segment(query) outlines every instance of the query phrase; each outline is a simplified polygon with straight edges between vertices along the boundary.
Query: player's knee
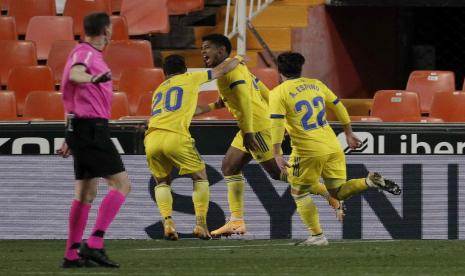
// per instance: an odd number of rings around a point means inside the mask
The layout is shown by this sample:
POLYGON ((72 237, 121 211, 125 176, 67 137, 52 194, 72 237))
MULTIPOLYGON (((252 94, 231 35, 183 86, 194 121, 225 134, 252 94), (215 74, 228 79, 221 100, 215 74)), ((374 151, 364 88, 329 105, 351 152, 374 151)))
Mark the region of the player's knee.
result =
POLYGON ((232 166, 231 166, 225 162, 223 162, 221 169, 223 175, 227 176, 231 175, 235 175, 240 173, 240 169, 235 168, 232 166))
POLYGON ((337 198, 335 199, 342 200, 338 197, 338 193, 339 189, 328 189, 328 191, 332 197, 337 198))
POLYGON ((205 170, 203 170, 198 172, 192 173, 192 179, 193 181, 202 180, 207 180, 207 175, 205 170))

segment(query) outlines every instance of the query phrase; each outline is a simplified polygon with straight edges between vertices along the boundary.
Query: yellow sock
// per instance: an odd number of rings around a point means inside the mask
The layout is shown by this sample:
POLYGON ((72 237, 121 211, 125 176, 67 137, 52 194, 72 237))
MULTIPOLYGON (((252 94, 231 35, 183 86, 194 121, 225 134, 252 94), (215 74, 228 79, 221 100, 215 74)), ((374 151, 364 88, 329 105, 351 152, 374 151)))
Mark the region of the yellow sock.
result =
POLYGON ((232 218, 242 219, 244 211, 243 212, 244 204, 244 186, 245 184, 243 176, 241 174, 237 174, 239 175, 225 176, 228 188, 228 198, 229 206, 232 218))
POLYGON ((156 185, 154 189, 155 193, 156 202, 159 209, 161 215, 164 220, 169 219, 171 218, 172 214, 172 210, 173 200, 171 192, 171 187, 165 183, 161 183, 161 184, 156 185))
POLYGON ((293 196, 297 206, 297 210, 303 222, 307 227, 312 235, 318 235, 322 233, 321 227, 320 225, 318 209, 317 208, 309 194, 306 194, 297 196, 293 196))
POLYGON ((340 200, 345 200, 352 196, 353 195, 357 194, 367 189, 368 189, 368 187, 365 181, 365 178, 360 178, 358 179, 352 179, 343 184, 339 189, 338 193, 337 194, 337 198, 340 200))
POLYGON ((206 225, 206 218, 208 210, 210 194, 209 189, 209 184, 208 180, 197 180, 193 182, 193 187, 192 200, 193 200, 196 217, 197 225, 206 225))

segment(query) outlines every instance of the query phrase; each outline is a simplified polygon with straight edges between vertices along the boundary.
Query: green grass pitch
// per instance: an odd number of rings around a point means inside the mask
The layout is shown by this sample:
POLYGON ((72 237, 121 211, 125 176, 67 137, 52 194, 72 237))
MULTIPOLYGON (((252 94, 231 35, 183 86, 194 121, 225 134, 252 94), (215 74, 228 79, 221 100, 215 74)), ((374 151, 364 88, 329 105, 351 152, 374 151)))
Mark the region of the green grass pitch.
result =
POLYGON ((121 263, 121 269, 96 268, 62 269, 58 267, 62 258, 65 240, 1 240, 0 245, 0 275, 153 275, 339 275, 465 275, 465 241, 418 240, 414 241, 361 241, 357 240, 331 241, 329 246, 322 248, 293 246, 293 240, 214 240, 210 241, 190 240, 181 240, 176 242, 155 240, 117 240, 105 241, 108 255, 121 263))

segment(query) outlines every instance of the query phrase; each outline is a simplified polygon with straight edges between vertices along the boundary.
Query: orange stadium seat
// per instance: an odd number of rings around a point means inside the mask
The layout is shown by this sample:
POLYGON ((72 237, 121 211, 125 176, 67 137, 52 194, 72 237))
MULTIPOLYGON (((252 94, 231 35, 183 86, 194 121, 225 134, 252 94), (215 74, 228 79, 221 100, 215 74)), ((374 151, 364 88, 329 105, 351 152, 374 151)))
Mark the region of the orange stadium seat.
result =
POLYGON ((71 51, 79 42, 72 40, 57 40, 52 43, 51 47, 47 61, 47 65, 51 68, 55 79, 55 84, 60 84, 62 77, 63 72, 68 56, 71 51))
MULTIPOLYGON (((372 107, 373 99, 341 99, 342 104, 343 103, 347 110, 350 116, 362 116, 366 117, 370 116, 370 112, 372 107)), ((327 114, 327 120, 330 121, 337 121, 337 117, 331 109, 327 108, 326 110, 327 114)))
POLYGON ((54 91, 31 91, 27 96, 25 100, 23 116, 25 117, 42 118, 48 120, 64 120, 64 116, 65 112, 62 100, 62 93, 54 91))
POLYGON ((424 113, 429 113, 433 97, 434 94, 438 92, 451 92, 455 91, 455 76, 453 72, 447 71, 413 71, 410 75, 407 84, 406 90, 408 91, 417 92, 419 96, 421 112, 424 113))
POLYGON ((446 122, 465 122, 465 113, 464 109, 465 105, 465 92, 461 91, 457 91, 451 92, 438 93, 434 95, 432 104, 431 109, 430 116, 435 118, 439 118, 446 122))
MULTIPOLYGON (((207 113, 195 116, 194 119, 199 120, 235 120, 235 119, 231 113, 229 112, 227 108, 221 108, 207 113)), ((210 103, 217 101, 218 97, 218 91, 214 90, 212 91, 203 91, 199 93, 198 104, 201 105, 207 105, 210 103)))
POLYGON ((127 18, 129 31, 129 35, 140 35, 158 33, 168 33, 170 29, 168 10, 166 0, 153 0, 149 1, 145 0, 123 0, 121 7, 121 15, 127 18))
POLYGON ((401 122, 404 118, 411 117, 421 117, 419 98, 417 93, 413 92, 394 90, 381 90, 376 92, 373 101, 371 116, 382 118, 383 122, 401 122))
POLYGON ((111 16, 112 28, 112 35, 111 39, 114 40, 128 40, 129 38, 128 30, 128 26, 125 18, 121 16, 111 16))
POLYGON ((137 116, 149 116, 151 115, 151 111, 152 99, 153 93, 151 92, 146 92, 140 96, 138 104, 137 109, 134 115, 137 116))
MULTIPOLYGON (((26 34, 27 27, 30 19, 35 16, 52 16, 56 15, 56 9, 55 0, 10 0, 9 6, 8 15, 15 17, 17 29, 18 34, 22 35, 26 34)), ((66 2, 72 2, 71 0, 66 2)))
POLYGON ((3 11, 7 11, 9 8, 9 1, 11 0, 1 0, 0 3, 0 10, 3 11))
POLYGON ((72 17, 74 22, 73 26, 74 34, 77 35, 81 35, 83 32, 83 20, 85 16, 91 12, 105 12, 111 15, 111 7, 110 0, 91 0, 93 1, 85 0, 67 0, 64 5, 63 15, 72 17))
POLYGON ((197 11, 203 10, 204 6, 204 0, 168 0, 167 2, 169 15, 182 15, 197 11))
POLYGON ((128 40, 126 41, 110 41, 110 42, 104 51, 104 58, 112 72, 112 76, 114 85, 114 90, 117 90, 118 85, 121 74, 122 71, 126 69, 143 68, 153 68, 154 64, 150 42, 145 40, 128 40))
POLYGON ((351 121, 354 122, 382 122, 382 119, 378 117, 370 116, 350 116, 351 121))
POLYGON ((0 16, 0 40, 17 40, 18 38, 17 36, 16 25, 14 17, 6 16, 0 16))
POLYGON ((122 92, 114 92, 113 95, 112 102, 111 119, 115 120, 120 118, 122 117, 129 116, 129 108, 128 99, 126 93, 122 92))
POLYGON ((34 41, 36 43, 37 51, 37 56, 39 60, 47 60, 53 42, 57 40, 74 40, 73 29, 73 21, 71 17, 63 16, 33 16, 30 20, 26 33, 26 40, 34 41))
POLYGON ((43 91, 47 91, 54 90, 54 83, 53 74, 49 66, 20 66, 12 69, 9 75, 7 85, 7 89, 16 92, 17 110, 19 115, 23 115, 23 109, 26 96, 32 91, 39 90, 43 91))
POLYGON ((250 70, 252 74, 253 74, 269 88, 270 90, 274 88, 279 85, 279 78, 280 80, 279 74, 277 70, 272 68, 251 68, 250 70))
POLYGON ((153 92, 164 80, 164 74, 162 70, 158 68, 136 68, 134 69, 130 69, 124 70, 121 74, 119 85, 119 91, 122 91, 126 93, 128 97, 130 109, 130 114, 135 114, 139 100, 141 96, 148 92, 153 92))
POLYGON ((11 41, 1 41, 0 46, 0 85, 6 85, 8 77, 9 72, 12 68, 16 66, 27 65, 37 65, 36 49, 35 44, 30 41, 19 41, 13 40, 11 41))
POLYGON ((121 9, 122 0, 111 0, 111 4, 112 12, 115 13, 120 13, 121 9))
POLYGON ((11 120, 16 118, 17 116, 17 111, 15 93, 11 91, 0 91, 0 120, 11 120))

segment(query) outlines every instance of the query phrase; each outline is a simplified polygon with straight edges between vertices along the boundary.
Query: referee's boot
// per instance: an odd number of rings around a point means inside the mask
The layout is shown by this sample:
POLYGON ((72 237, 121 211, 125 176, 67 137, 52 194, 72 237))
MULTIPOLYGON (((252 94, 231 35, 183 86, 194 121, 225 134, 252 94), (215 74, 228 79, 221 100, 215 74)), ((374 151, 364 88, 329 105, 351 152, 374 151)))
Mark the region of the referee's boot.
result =
POLYGON ((120 267, 120 264, 114 261, 110 260, 106 253, 104 249, 97 249, 89 248, 87 244, 83 242, 80 249, 79 254, 82 258, 87 259, 93 261, 101 266, 105 267, 118 268, 120 267))
POLYGON ((390 180, 386 179, 380 174, 376 172, 369 172, 368 176, 366 178, 366 182, 369 187, 377 188, 381 190, 383 190, 395 195, 400 195, 402 191, 400 187, 394 182, 390 180))
POLYGON ((69 260, 65 258, 64 257, 61 267, 64 268, 75 268, 92 267, 96 267, 99 265, 93 261, 88 259, 80 258, 76 260, 69 260))

